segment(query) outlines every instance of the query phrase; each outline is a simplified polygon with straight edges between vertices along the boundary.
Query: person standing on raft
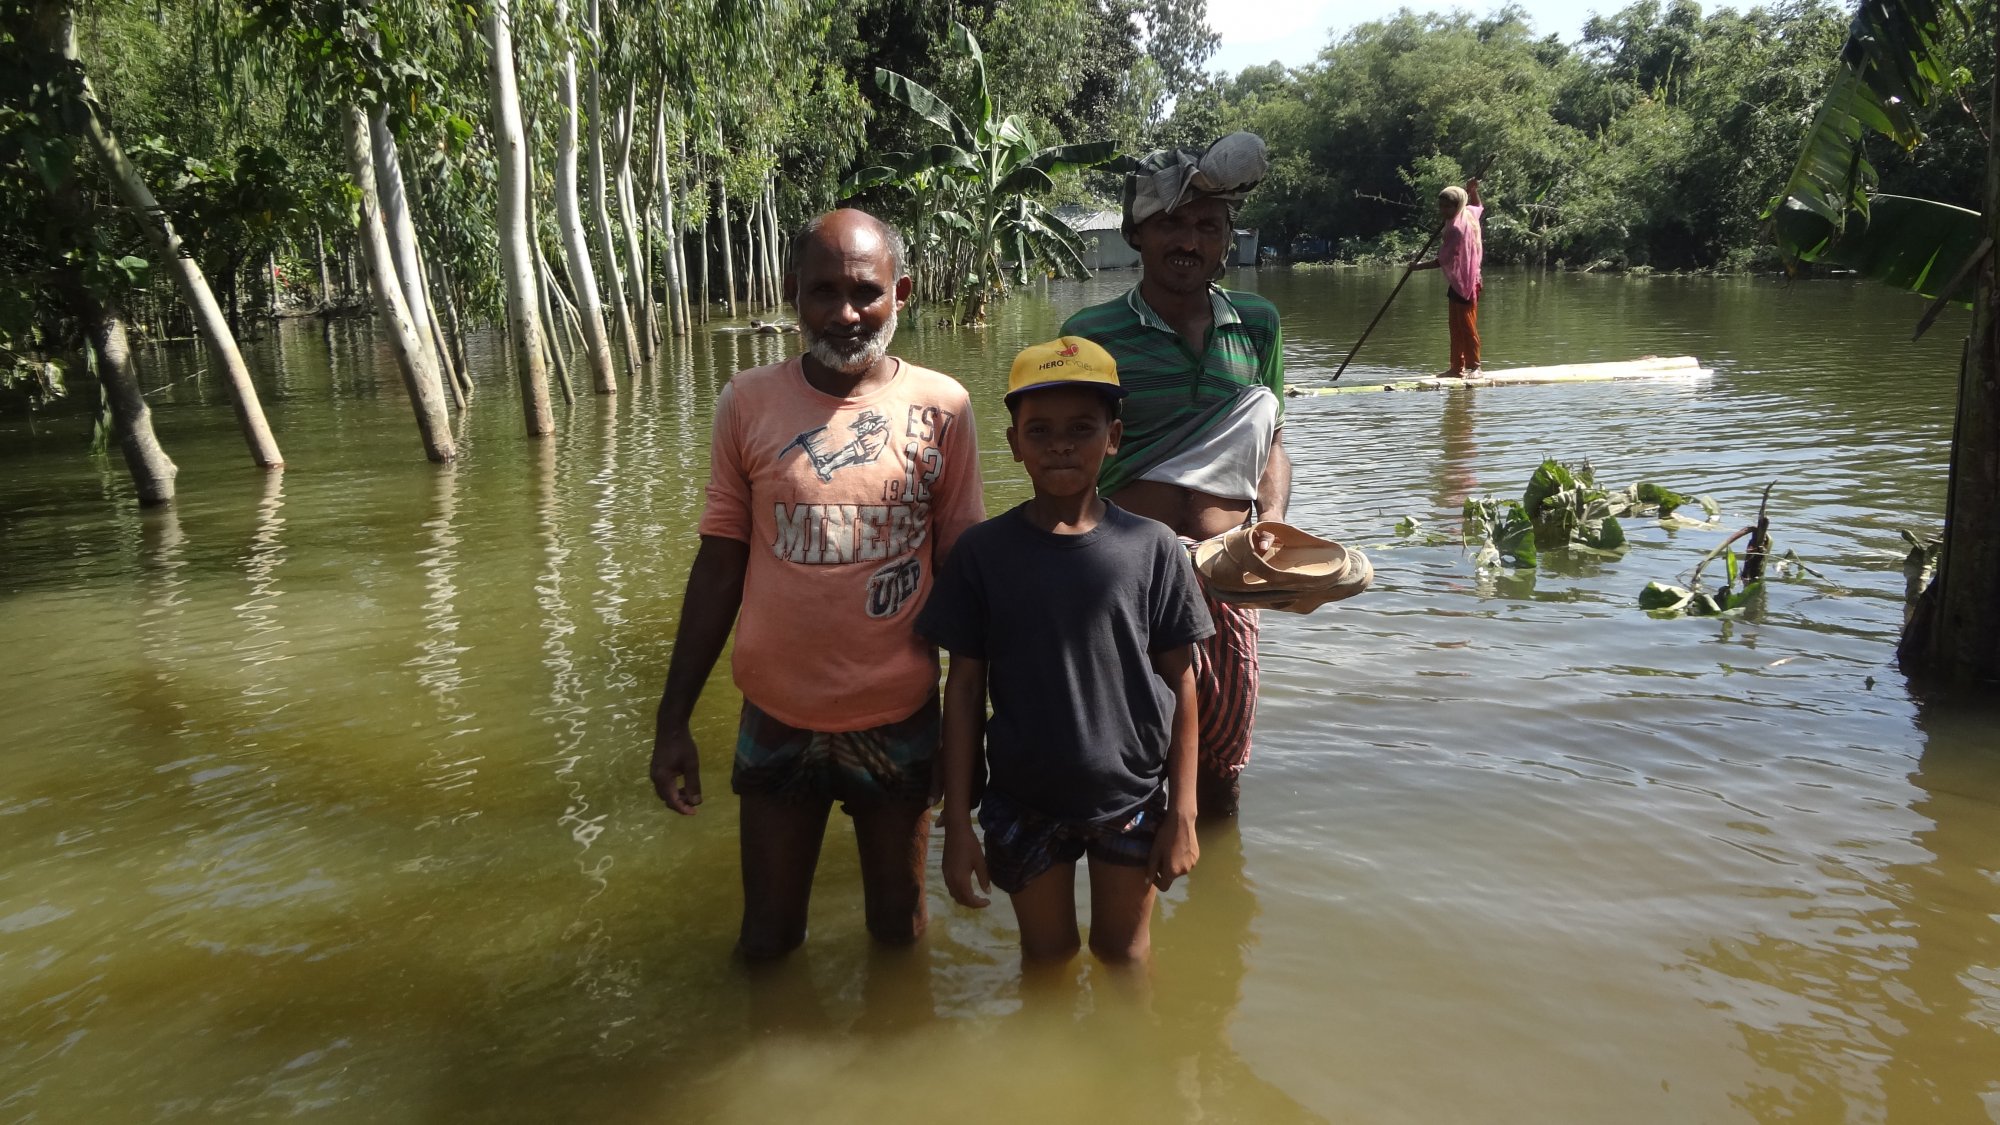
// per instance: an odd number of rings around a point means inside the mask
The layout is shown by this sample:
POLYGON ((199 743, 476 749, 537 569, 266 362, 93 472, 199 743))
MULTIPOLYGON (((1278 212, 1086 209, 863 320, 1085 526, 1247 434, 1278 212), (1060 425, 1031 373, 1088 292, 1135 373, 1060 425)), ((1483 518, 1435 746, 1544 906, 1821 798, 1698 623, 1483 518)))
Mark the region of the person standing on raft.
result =
POLYGON ((1477 304, 1482 284, 1483 241, 1481 224, 1484 210, 1479 193, 1479 179, 1469 179, 1463 188, 1450 185, 1439 192, 1438 207, 1443 228, 1438 257, 1412 265, 1415 270, 1442 269, 1448 286, 1448 323, 1450 347, 1450 363, 1442 378, 1477 378, 1481 372, 1480 341, 1477 329, 1477 304))
MULTIPOLYGON (((1080 310, 1065 322, 1063 334, 1091 339, 1112 354, 1125 390, 1122 443, 1100 472, 1099 492, 1121 508, 1165 524, 1186 541, 1207 540, 1259 519, 1283 521, 1290 497, 1291 463, 1283 445, 1284 383, 1280 324, 1276 306, 1256 295, 1215 286, 1234 244, 1233 211, 1269 168, 1264 142, 1253 133, 1228 134, 1204 150, 1163 150, 1147 155, 1125 179, 1121 233, 1141 255, 1140 283, 1116 299, 1080 310)), ((1248 760, 1258 685, 1258 610, 1220 602, 1204 583, 1202 592, 1217 631, 1194 648, 1199 720, 1197 805, 1204 818, 1235 815, 1241 772, 1248 760)))

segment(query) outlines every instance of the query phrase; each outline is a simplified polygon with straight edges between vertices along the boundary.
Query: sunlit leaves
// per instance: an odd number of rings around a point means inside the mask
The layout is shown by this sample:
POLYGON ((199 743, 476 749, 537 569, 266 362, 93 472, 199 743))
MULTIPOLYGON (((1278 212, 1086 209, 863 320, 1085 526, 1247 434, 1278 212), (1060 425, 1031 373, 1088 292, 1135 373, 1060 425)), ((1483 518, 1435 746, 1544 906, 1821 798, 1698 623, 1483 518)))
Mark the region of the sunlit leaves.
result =
POLYGON ((1947 21, 1971 22, 1959 0, 1863 0, 1857 11, 1831 81, 1801 145, 1791 176, 1764 213, 1776 220, 1781 249, 1790 257, 1812 260, 1824 252, 1847 227, 1850 212, 1868 219, 1878 172, 1866 155, 1864 141, 1871 134, 1884 136, 1906 151, 1924 139, 1917 114, 1950 88, 1962 71, 1947 66, 1942 54, 1947 21))

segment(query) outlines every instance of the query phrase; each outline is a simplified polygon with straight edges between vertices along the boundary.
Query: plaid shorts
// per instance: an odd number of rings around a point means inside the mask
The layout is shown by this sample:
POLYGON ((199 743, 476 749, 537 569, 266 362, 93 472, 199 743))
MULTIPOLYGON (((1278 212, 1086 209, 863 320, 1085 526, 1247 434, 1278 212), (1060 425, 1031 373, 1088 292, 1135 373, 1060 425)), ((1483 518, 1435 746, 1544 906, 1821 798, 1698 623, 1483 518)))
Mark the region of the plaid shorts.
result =
MULTIPOLYGON (((1209 637, 1196 643, 1194 653, 1198 723, 1198 772, 1205 778, 1233 780, 1243 771, 1249 758, 1259 686, 1259 611, 1251 606, 1218 601, 1204 578, 1199 585, 1216 631, 1209 637)), ((1194 541, 1183 539, 1192 550, 1194 541)))
POLYGON ((732 792, 842 801, 910 800, 927 803, 930 798, 933 765, 940 741, 940 701, 936 695, 908 718, 858 732, 817 732, 790 726, 744 700, 731 780, 732 792))
POLYGON ((1029 810, 997 791, 988 788, 978 809, 990 879, 1003 891, 1015 895, 1057 863, 1074 863, 1087 853, 1093 860, 1143 868, 1149 863, 1158 828, 1166 810, 1165 790, 1158 791, 1130 816, 1097 824, 1062 821, 1029 810))

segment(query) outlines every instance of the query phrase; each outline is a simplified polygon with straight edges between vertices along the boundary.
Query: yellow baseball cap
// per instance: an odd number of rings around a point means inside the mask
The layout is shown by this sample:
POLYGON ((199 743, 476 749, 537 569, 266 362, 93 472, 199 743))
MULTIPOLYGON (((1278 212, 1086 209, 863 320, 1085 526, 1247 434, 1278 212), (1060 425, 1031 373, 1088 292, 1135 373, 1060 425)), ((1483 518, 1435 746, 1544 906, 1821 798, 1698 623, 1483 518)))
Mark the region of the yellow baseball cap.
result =
POLYGON ((1064 336, 1050 342, 1034 345, 1022 350, 1013 362, 1005 401, 1011 403, 1018 394, 1051 387, 1081 384, 1090 386, 1113 398, 1123 398, 1127 392, 1120 383, 1115 360, 1104 348, 1089 339, 1073 336, 1064 336))

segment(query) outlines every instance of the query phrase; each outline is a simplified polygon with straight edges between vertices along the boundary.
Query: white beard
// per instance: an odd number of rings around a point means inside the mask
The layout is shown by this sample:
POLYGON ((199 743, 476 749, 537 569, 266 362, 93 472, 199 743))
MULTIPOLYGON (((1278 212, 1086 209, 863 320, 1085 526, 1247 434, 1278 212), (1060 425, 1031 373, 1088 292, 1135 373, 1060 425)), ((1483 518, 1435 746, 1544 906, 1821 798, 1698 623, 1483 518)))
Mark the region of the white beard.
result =
POLYGON ((801 337, 809 354, 826 366, 846 376, 860 375, 872 367, 886 355, 898 327, 898 317, 893 311, 888 319, 876 333, 848 344, 845 340, 837 343, 821 336, 801 320, 800 327, 801 337), (854 350, 841 350, 843 343, 854 350))

